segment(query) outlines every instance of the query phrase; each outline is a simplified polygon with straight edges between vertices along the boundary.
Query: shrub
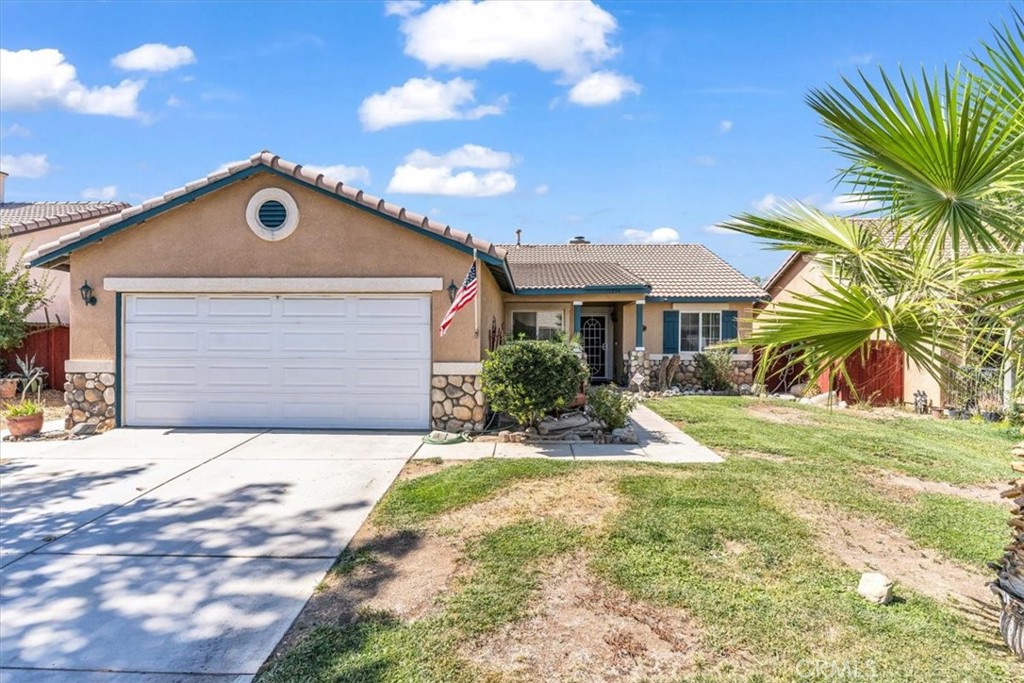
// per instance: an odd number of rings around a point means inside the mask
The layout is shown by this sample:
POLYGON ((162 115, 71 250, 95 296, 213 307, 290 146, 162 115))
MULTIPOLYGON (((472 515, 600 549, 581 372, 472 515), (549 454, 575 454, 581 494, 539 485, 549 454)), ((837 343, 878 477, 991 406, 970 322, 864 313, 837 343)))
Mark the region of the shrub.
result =
POLYGON ((35 415, 44 411, 42 406, 30 400, 26 400, 8 408, 5 413, 7 417, 21 417, 35 415))
POLYGON ((709 349, 694 356, 696 368, 702 390, 708 390, 719 391, 731 389, 732 359, 732 353, 726 349, 709 349))
POLYGON ((628 416, 636 404, 637 400, 635 395, 619 391, 607 386, 589 388, 587 395, 587 409, 592 418, 600 422, 608 429, 615 429, 625 427, 627 422, 628 416))
POLYGON ((548 412, 565 407, 575 398, 590 373, 587 368, 567 343, 547 341, 520 340, 507 343, 494 349, 482 365, 482 388, 493 409, 508 414, 522 426, 536 426, 548 412))

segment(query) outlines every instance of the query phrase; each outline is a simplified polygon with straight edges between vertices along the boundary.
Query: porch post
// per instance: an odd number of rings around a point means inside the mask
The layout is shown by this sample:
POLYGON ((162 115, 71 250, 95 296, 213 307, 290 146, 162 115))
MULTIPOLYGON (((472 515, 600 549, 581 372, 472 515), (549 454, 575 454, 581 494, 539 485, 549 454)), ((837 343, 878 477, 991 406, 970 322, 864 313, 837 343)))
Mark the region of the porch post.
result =
POLYGON ((638 350, 644 350, 644 314, 645 300, 636 300, 636 321, 635 344, 635 348, 638 350))
POLYGON ((573 301, 573 334, 579 334, 581 325, 581 311, 583 303, 582 301, 573 301))

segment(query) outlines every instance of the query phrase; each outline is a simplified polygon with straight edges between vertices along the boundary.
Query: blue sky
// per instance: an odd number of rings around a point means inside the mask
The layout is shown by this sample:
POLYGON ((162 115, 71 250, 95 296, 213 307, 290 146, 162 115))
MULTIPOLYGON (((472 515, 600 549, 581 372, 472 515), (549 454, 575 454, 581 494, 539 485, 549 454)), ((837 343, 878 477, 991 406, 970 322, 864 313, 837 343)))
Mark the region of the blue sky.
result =
POLYGON ((602 242, 669 240, 704 243, 749 275, 768 275, 782 259, 743 236, 714 231, 714 223, 785 197, 830 206, 841 191, 832 184, 839 160, 825 148, 817 120, 802 100, 808 89, 838 82, 840 75, 899 65, 932 69, 959 60, 990 32, 989 25, 1011 14, 1004 2, 690 3, 646 2, 462 4, 401 2, 49 3, 3 0, 0 9, 0 150, 8 178, 6 201, 111 198, 137 203, 267 148, 294 162, 320 166, 366 190, 493 241, 511 241, 518 226, 528 242, 561 242, 578 233, 602 242))

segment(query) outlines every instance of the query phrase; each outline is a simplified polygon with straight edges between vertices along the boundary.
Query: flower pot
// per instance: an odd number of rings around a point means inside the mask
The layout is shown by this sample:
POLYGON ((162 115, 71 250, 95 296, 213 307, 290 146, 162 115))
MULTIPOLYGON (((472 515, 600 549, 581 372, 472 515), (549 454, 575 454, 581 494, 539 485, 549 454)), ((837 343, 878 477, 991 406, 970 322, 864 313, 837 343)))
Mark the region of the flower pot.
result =
POLYGON ((11 417, 10 415, 6 419, 7 427, 12 437, 20 437, 31 436, 37 434, 41 431, 43 424, 43 413, 42 412, 32 415, 11 417))
POLYGON ((938 419, 942 417, 943 412, 941 409, 937 408, 933 408, 932 410, 931 408, 931 413, 932 417, 938 419))
POLYGON ((17 393, 18 380, 16 379, 5 378, 0 380, 0 399, 10 399, 15 397, 17 393))
POLYGON ((1000 631, 1006 645, 1019 657, 1024 659, 1024 600, 1005 590, 997 584, 990 584, 991 589, 998 597, 1002 606, 1000 618, 1000 631))

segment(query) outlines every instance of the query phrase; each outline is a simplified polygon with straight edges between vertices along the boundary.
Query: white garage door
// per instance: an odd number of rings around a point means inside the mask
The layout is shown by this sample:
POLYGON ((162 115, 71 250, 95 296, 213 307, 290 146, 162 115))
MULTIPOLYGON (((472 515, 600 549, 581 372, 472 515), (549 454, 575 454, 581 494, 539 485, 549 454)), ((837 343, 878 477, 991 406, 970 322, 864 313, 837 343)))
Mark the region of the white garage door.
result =
POLYGON ((430 301, 428 295, 343 296, 252 295, 127 295, 124 316, 124 424, 136 426, 260 427, 426 429, 429 421, 430 347, 430 301))

